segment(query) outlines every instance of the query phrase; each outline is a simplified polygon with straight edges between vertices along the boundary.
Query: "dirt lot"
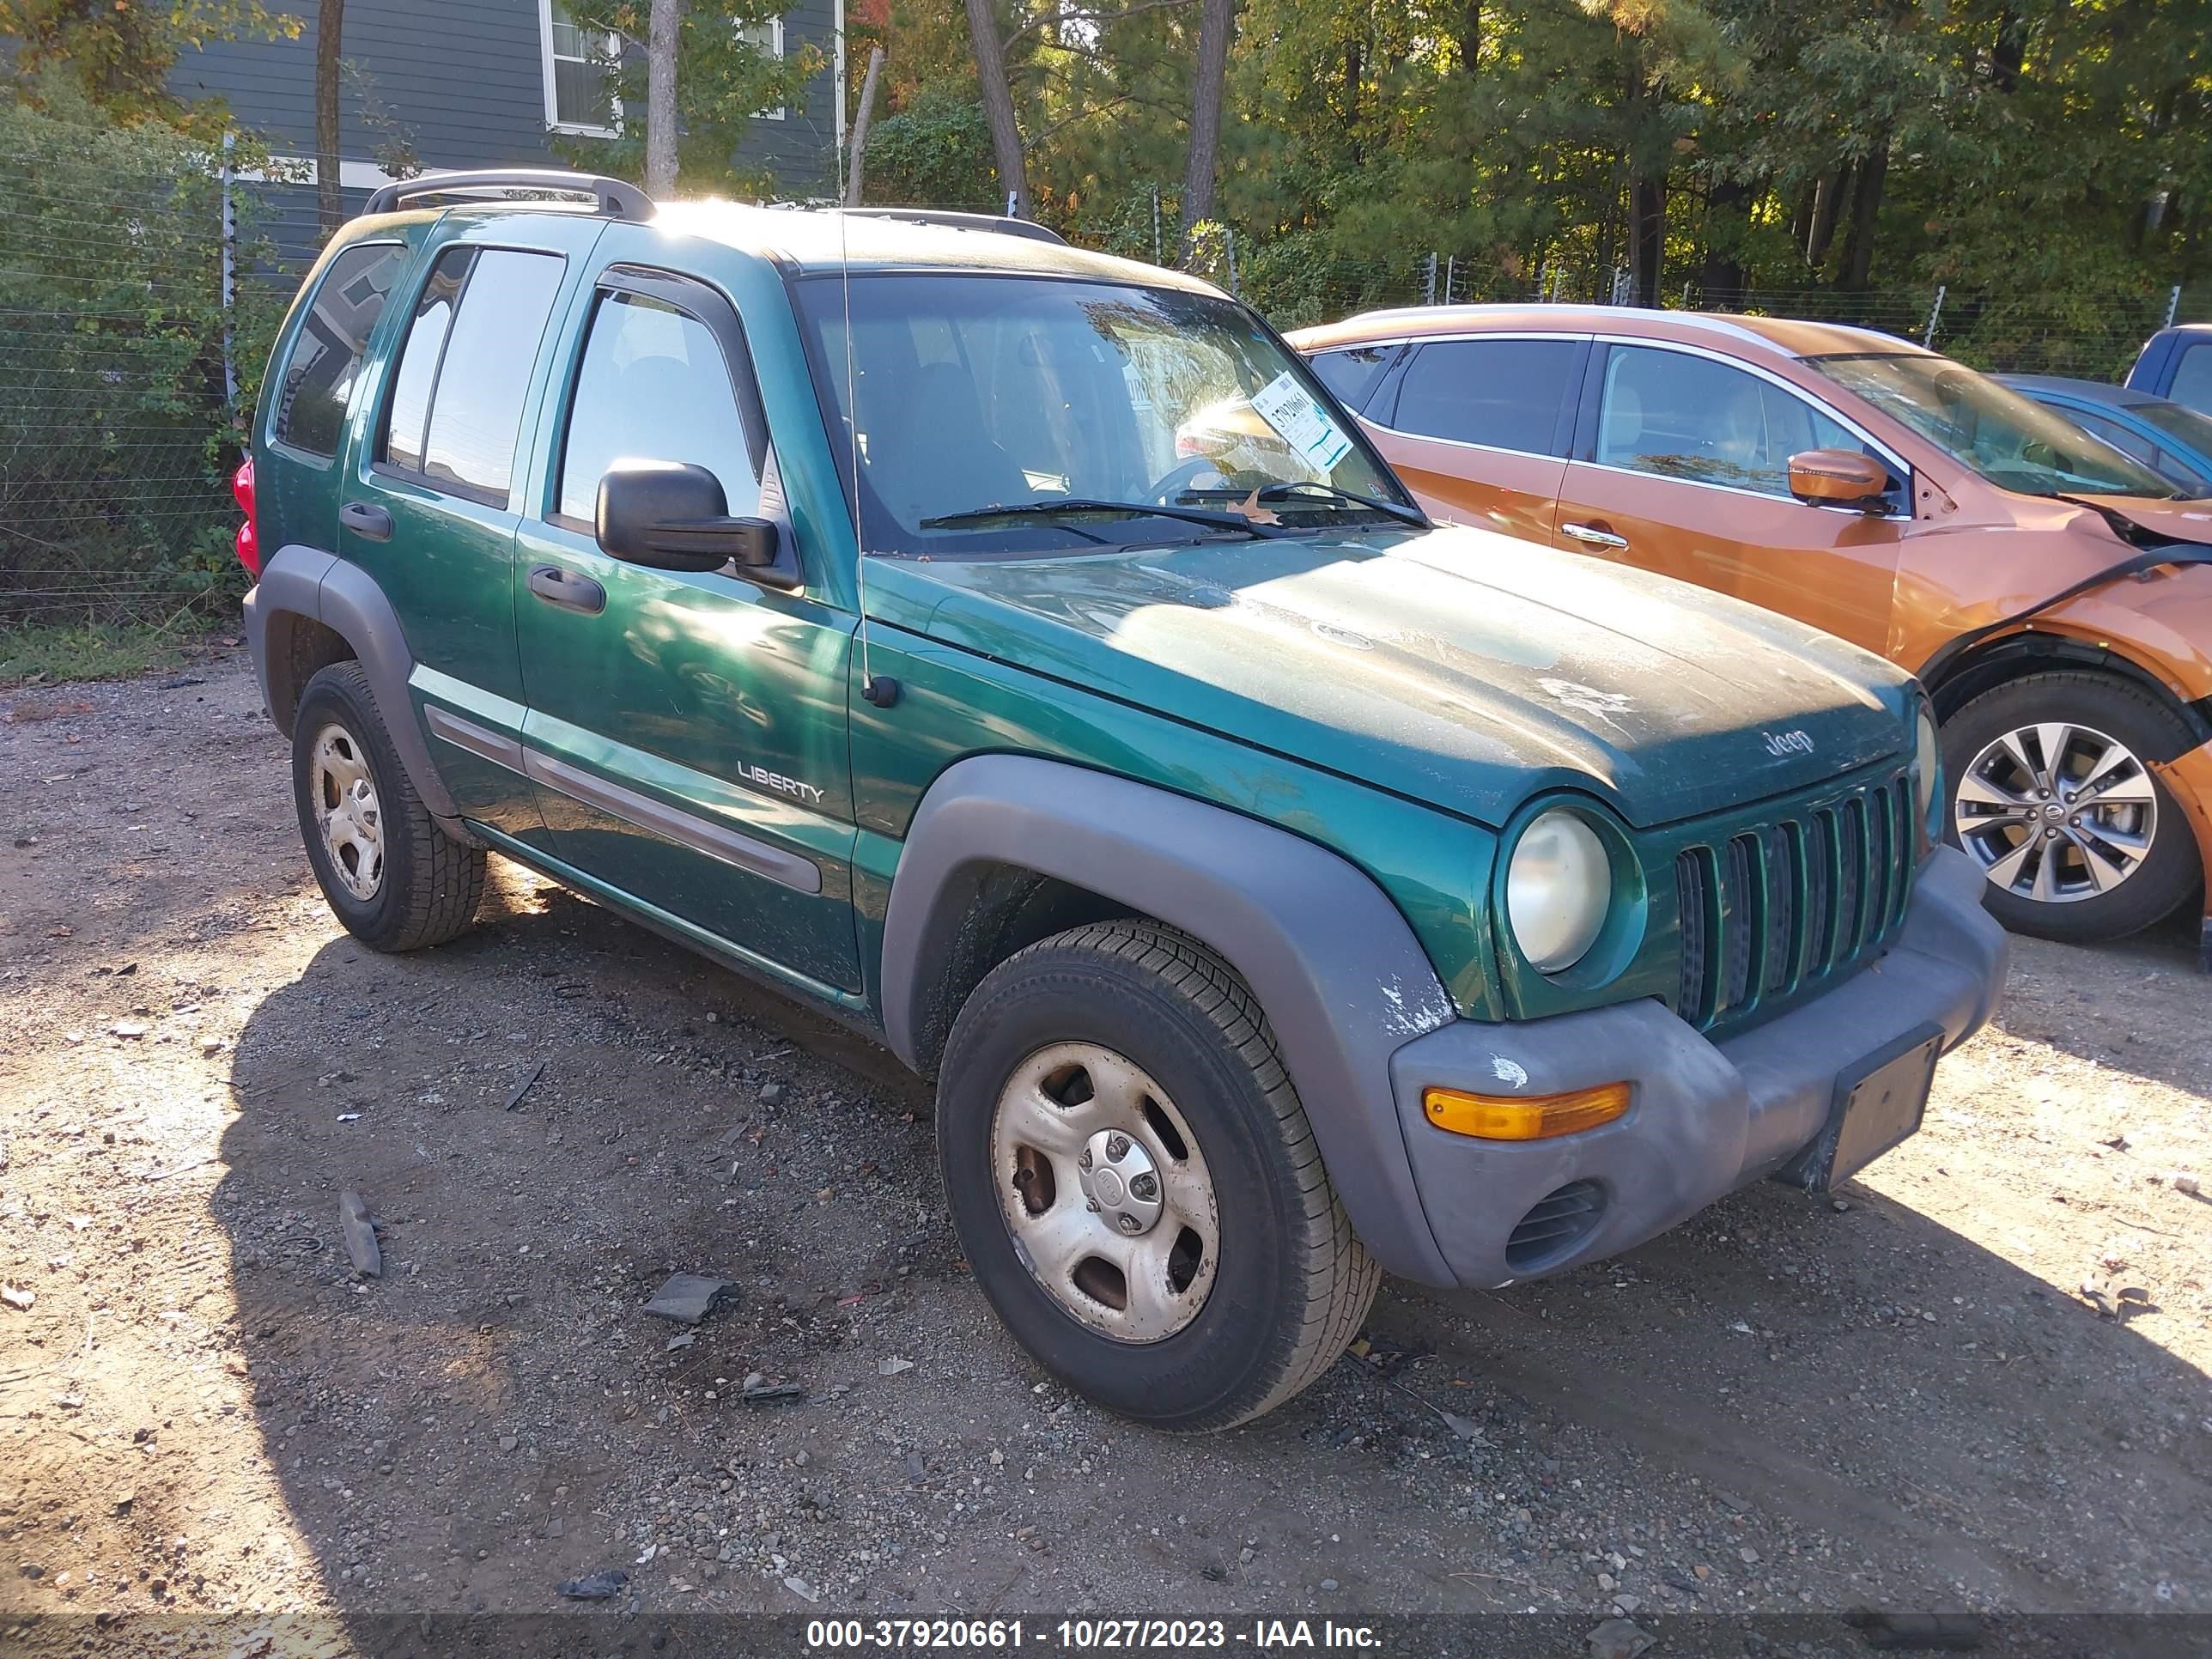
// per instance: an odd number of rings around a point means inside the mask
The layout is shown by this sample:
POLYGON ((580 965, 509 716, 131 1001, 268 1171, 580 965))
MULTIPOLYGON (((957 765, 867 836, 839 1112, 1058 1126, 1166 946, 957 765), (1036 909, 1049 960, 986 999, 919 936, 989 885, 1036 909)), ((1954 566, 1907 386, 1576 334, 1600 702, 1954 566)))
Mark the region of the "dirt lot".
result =
POLYGON ((1070 1401, 1004 1338, 965 1273, 939 1203, 925 1093, 884 1054, 512 867, 471 936, 416 959, 379 958, 343 935, 316 895, 292 822, 284 750, 234 654, 172 681, 0 694, 0 1273, 32 1305, 0 1307, 0 1613, 290 1609, 339 1615, 557 1608, 559 1582, 605 1567, 629 1574, 620 1607, 921 1613, 1427 1613, 1525 1608, 1652 1623, 1679 1611, 1827 1613, 1863 1605, 2010 1611, 2212 1610, 2212 1207, 2171 1177, 2212 1172, 2212 982, 2191 975, 2185 930, 2095 951, 2023 944, 2000 1024, 1944 1066, 1927 1129, 1832 1205, 1763 1184, 1627 1258, 1495 1295, 1385 1285, 1358 1358, 1262 1423, 1219 1439, 1166 1440, 1070 1401), (685 1345, 641 1306, 673 1268, 726 1275, 739 1292, 685 1345), (343 1189, 365 1194, 384 1235, 381 1279, 348 1271, 337 1222, 343 1189), (744 1403, 752 1374, 804 1387, 801 1403, 744 1403), (2079 1294, 2087 1277, 2131 1292, 2106 1317, 2079 1294), (1429 1404, 1474 1420, 1462 1437, 1429 1404))

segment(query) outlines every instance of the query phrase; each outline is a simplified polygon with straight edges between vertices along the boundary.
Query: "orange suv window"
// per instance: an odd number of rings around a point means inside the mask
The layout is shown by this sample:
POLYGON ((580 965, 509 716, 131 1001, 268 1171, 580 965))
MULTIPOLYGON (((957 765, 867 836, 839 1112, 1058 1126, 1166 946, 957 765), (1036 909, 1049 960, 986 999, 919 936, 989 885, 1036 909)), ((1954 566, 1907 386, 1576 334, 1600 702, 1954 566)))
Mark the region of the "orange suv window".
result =
POLYGON ((1605 368, 1594 456, 1598 464, 1789 498, 1788 461, 1792 454, 1821 447, 1863 452, 1866 446, 1837 422, 1772 383, 1729 365, 1691 354, 1643 347, 1613 346, 1605 368))
POLYGON ((1423 344, 1402 375, 1395 411, 1384 422, 1402 433, 1540 455, 1553 453, 1559 412, 1577 356, 1577 345, 1571 339, 1504 339, 1449 341, 1423 344))

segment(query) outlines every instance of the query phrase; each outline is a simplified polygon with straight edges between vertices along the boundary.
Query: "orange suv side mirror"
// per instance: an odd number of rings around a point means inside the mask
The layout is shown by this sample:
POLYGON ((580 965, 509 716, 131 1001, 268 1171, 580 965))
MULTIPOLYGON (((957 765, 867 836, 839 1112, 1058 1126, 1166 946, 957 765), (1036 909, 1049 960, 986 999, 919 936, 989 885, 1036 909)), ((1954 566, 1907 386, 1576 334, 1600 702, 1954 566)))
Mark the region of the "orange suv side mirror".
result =
POLYGON ((1788 461, 1788 483, 1793 495, 1810 504, 1854 506, 1871 509, 1879 505, 1889 488, 1888 474, 1882 464, 1864 453, 1838 449, 1817 449, 1793 454, 1788 461))

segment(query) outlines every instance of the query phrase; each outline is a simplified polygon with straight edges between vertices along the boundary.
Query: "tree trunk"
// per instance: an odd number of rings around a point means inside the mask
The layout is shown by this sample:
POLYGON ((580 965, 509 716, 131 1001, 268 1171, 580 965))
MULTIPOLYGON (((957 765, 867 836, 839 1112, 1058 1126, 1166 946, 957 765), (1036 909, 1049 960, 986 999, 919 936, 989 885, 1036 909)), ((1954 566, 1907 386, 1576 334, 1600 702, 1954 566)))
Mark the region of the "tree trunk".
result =
POLYGON ((1992 82, 1998 90, 2009 94, 2017 90, 2022 73, 2028 33, 2028 23, 2013 6, 2006 6, 2000 13, 1992 54, 1992 82))
POLYGON ((1028 219, 1031 210, 1024 151, 1006 68, 1004 52, 990 0, 964 0, 1002 196, 1012 195, 1014 216, 1028 219))
POLYGON ((1707 198, 1705 242, 1698 278, 1701 304, 1708 307, 1741 304, 1745 281, 1745 268, 1739 257, 1749 222, 1749 212, 1756 193, 1751 184, 1723 179, 1713 184, 1707 198))
POLYGON ((680 27, 680 0, 650 0, 647 47, 647 100, 644 184, 647 195, 659 198, 673 198, 678 173, 678 143, 677 106, 677 69, 680 27))
POLYGON ((1235 0, 1203 0, 1185 181, 1181 210, 1181 245, 1188 254, 1192 228, 1200 222, 1212 217, 1226 59, 1233 26, 1235 0))
POLYGON ((1459 40, 1460 62, 1462 71, 1470 76, 1478 72, 1483 28, 1481 0, 1463 0, 1459 40))
POLYGON ((1640 173, 1632 179, 1630 259, 1632 305, 1649 307, 1658 305, 1666 227, 1666 188, 1663 176, 1640 173))
POLYGON ((1857 170, 1843 263, 1842 285, 1845 289, 1862 290, 1867 287, 1870 276, 1878 215, 1885 187, 1889 148, 1886 137, 1857 170))
POLYGON ((1625 38, 1625 108, 1628 117, 1627 149, 1629 199, 1627 260, 1630 283, 1629 303, 1640 307, 1655 307, 1658 301, 1665 230, 1665 162, 1651 165, 1652 137, 1645 129, 1655 88, 1644 74, 1642 45, 1633 35, 1625 38))
POLYGON ((325 237, 337 231, 343 222, 339 96, 344 0, 319 0, 315 58, 314 108, 319 224, 325 237))
POLYGON ((1364 162, 1364 149, 1359 134, 1364 56, 1362 42, 1352 40, 1344 46, 1341 76, 1342 119, 1346 137, 1348 155, 1355 167, 1364 162))
POLYGON ((873 104, 884 58, 883 48, 879 46, 872 47, 850 142, 849 157, 843 205, 854 208, 862 205, 864 191, 864 160, 873 104))
POLYGON ((1803 249, 1806 264, 1816 267, 1824 262, 1832 242, 1840 204, 1850 185, 1852 170, 1848 163, 1832 173, 1823 174, 1816 185, 1810 223, 1803 249))

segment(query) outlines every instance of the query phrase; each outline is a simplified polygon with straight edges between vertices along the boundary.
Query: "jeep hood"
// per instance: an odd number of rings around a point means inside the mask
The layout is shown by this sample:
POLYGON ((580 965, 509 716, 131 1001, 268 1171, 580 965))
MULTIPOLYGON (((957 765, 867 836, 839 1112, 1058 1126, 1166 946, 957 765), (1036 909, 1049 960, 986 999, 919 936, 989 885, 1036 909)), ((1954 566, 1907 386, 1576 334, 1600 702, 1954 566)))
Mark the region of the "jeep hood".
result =
POLYGON ((1530 795, 1555 786, 1593 792, 1639 827, 1669 822, 1812 785, 1910 749, 1909 681, 1885 661, 1802 625, 1686 584, 1468 527, 1335 538, 1300 537, 1009 561, 870 559, 866 592, 872 617, 1496 826, 1530 795))

